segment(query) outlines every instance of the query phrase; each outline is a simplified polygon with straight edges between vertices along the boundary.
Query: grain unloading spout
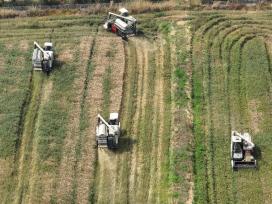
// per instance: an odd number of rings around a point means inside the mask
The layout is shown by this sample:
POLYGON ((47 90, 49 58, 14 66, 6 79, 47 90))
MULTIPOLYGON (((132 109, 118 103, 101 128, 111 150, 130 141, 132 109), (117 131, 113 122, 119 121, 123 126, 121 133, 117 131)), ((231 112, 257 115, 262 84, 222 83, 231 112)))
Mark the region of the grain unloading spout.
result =
POLYGON ((49 54, 47 54, 41 46, 35 41, 34 42, 34 46, 38 48, 43 54, 45 56, 49 59, 51 58, 49 54))
POLYGON ((242 134, 236 131, 233 131, 233 135, 238 137, 245 141, 246 142, 247 142, 249 147, 253 149, 255 146, 255 145, 251 140, 251 136, 247 133, 242 134))
POLYGON ((105 120, 104 119, 100 114, 98 114, 98 118, 110 129, 113 131, 116 131, 113 126, 109 125, 107 121, 105 120))

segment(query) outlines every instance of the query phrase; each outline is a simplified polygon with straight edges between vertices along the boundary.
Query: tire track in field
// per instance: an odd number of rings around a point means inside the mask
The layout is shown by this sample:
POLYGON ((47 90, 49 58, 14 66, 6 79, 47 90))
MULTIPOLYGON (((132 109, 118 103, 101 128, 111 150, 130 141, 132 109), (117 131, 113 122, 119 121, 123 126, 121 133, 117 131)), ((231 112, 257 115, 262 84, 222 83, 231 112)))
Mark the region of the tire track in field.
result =
POLYGON ((159 188, 158 188, 161 176, 160 161, 161 156, 162 152, 161 151, 161 147, 162 139, 161 139, 163 131, 163 110, 164 112, 163 105, 163 79, 162 77, 164 60, 163 51, 163 46, 162 43, 158 45, 156 56, 156 74, 155 78, 154 103, 154 117, 152 123, 153 130, 152 133, 152 141, 151 146, 152 150, 151 153, 152 157, 150 171, 150 176, 148 196, 147 203, 155 203, 159 200, 158 196, 159 192, 158 193, 159 188))
POLYGON ((266 57, 268 61, 268 74, 270 77, 270 85, 269 94, 272 102, 272 45, 271 41, 272 37, 272 33, 271 36, 268 38, 263 39, 266 40, 264 43, 266 55, 266 57), (267 42, 268 41, 270 42, 267 42))
POLYGON ((137 64, 137 68, 138 70, 139 68, 137 80, 138 79, 136 87, 137 87, 137 95, 136 93, 137 98, 136 101, 135 114, 132 127, 132 138, 136 140, 137 142, 132 148, 130 161, 130 168, 129 183, 128 202, 131 203, 135 203, 136 201, 136 186, 137 176, 136 171, 137 173, 138 153, 138 142, 139 142, 138 138, 140 118, 143 110, 142 109, 142 105, 144 98, 143 99, 144 83, 144 76, 143 55, 142 51, 144 51, 139 48, 140 44, 135 40, 134 39, 133 44, 135 47, 135 56, 131 56, 137 58, 136 60, 137 64))
POLYGON ((192 111, 192 65, 189 56, 190 52, 191 32, 188 24, 184 21, 179 21, 177 24, 183 25, 183 27, 179 26, 172 31, 170 35, 173 35, 175 40, 171 44, 170 50, 171 50, 172 77, 171 84, 172 99, 171 110, 171 130, 170 153, 170 172, 169 176, 170 190, 169 203, 174 203, 183 202, 187 204, 193 204, 193 190, 194 188, 192 164, 192 151, 191 147, 193 138, 192 131, 193 118, 192 111), (177 77, 177 72, 183 72, 186 78, 183 87, 180 83, 180 77, 177 77), (178 176, 175 178, 185 178, 180 181, 176 182, 171 179, 171 175, 178 176), (186 152, 187 156, 180 160, 180 152, 186 152), (186 59, 180 59, 181 54, 186 54, 186 59), (183 165, 187 168, 182 169, 183 165), (173 194, 179 195, 177 197, 173 194))
MULTIPOLYGON (((141 102, 138 102, 140 109, 138 117, 137 132, 137 150, 132 157, 136 158, 136 168, 131 170, 131 176, 134 180, 133 186, 134 198, 133 202, 137 203, 156 202, 162 202, 159 197, 161 192, 165 192, 164 186, 165 172, 164 166, 167 158, 163 154, 167 154, 169 146, 165 147, 165 136, 164 121, 165 117, 164 110, 165 97, 164 99, 165 89, 164 82, 167 77, 165 73, 165 60, 164 47, 160 40, 153 43, 149 42, 142 42, 141 47, 145 48, 139 55, 138 63, 140 60, 142 64, 143 83, 141 88, 142 90, 142 95, 141 102)), ((162 196, 165 200, 167 198, 162 196)))
POLYGON ((149 65, 149 57, 152 58, 150 50, 150 45, 146 42, 137 42, 137 44, 140 44, 142 51, 140 57, 142 62, 143 76, 143 89, 142 96, 143 94, 141 105, 141 114, 139 118, 140 120, 138 128, 137 147, 137 158, 136 169, 135 174, 136 174, 135 178, 134 193, 136 197, 136 202, 141 203, 146 202, 148 194, 149 182, 148 168, 150 164, 150 159, 151 159, 149 142, 152 131, 152 127, 150 127, 152 120, 151 116, 152 114, 152 108, 150 107, 152 104, 152 100, 150 91, 154 88, 152 84, 154 83, 154 78, 149 78, 153 68, 149 65))
MULTIPOLYGON (((123 115, 122 106, 124 102, 125 93, 124 92, 124 77, 126 66, 127 68, 125 54, 126 54, 125 47, 125 43, 119 38, 112 42, 114 47, 115 52, 114 57, 110 64, 111 70, 111 79, 110 102, 109 112, 118 112, 121 120, 121 128, 123 128, 124 124, 122 124, 127 122, 121 119, 123 115)), ((124 170, 128 164, 127 157, 128 152, 124 151, 127 147, 127 142, 123 140, 125 135, 121 135, 119 139, 119 147, 116 151, 112 152, 115 156, 116 170, 113 177, 114 178, 113 185, 112 189, 113 189, 112 203, 117 203, 122 201, 116 196, 120 195, 123 200, 126 195, 126 189, 127 185, 124 185, 127 180, 127 176, 124 171, 124 170)), ((123 117, 129 117, 128 115, 123 117)), ((126 131, 124 128, 122 131, 126 131)))
POLYGON ((114 203, 129 203, 129 178, 131 167, 130 169, 131 160, 130 160, 133 147, 135 144, 135 136, 132 131, 133 125, 135 123, 130 121, 134 121, 136 122, 134 117, 136 112, 137 93, 138 87, 137 88, 138 78, 138 74, 137 57, 136 47, 134 41, 130 40, 127 44, 124 44, 125 48, 125 54, 126 58, 125 63, 125 72, 124 79, 123 96, 121 110, 121 117, 122 127, 123 133, 120 139, 121 149, 117 149, 118 159, 117 166, 118 166, 116 174, 117 174, 116 183, 116 190, 114 196, 114 203))
POLYGON ((35 132, 36 124, 36 119, 38 114, 41 96, 43 80, 43 73, 34 72, 33 77, 31 83, 31 93, 30 100, 25 117, 23 124, 22 140, 20 146, 19 156, 18 177, 17 184, 15 192, 15 203, 21 203, 25 200, 25 196, 28 192, 28 184, 30 177, 29 170, 31 162, 33 158, 32 152, 33 148, 33 141, 35 132))
MULTIPOLYGON (((133 100, 129 99, 131 106, 135 107, 135 109, 126 111, 130 113, 131 121, 127 121, 129 122, 128 136, 132 138, 126 143, 132 148, 128 150, 131 152, 127 156, 127 158, 130 168, 124 169, 124 172, 127 178, 126 182, 118 181, 125 184, 122 188, 129 188, 123 191, 128 194, 127 195, 126 199, 123 195, 123 201, 131 203, 143 202, 147 202, 147 197, 139 197, 138 194, 148 194, 148 188, 139 188, 139 185, 143 185, 143 181, 151 176, 147 176, 143 177, 147 172, 149 175, 149 171, 143 171, 144 165, 150 165, 150 162, 144 160, 144 156, 149 158, 149 156, 145 154, 147 142, 146 144, 144 141, 149 138, 142 138, 145 136, 145 132, 142 128, 147 124, 145 120, 146 108, 148 93, 148 84, 150 84, 150 71, 149 52, 153 49, 153 45, 148 42, 144 40, 133 39, 129 44, 129 56, 128 65, 129 69, 133 69, 135 67, 133 71, 137 73, 134 79, 133 84, 131 84, 132 88, 130 93, 130 97, 135 97, 133 100)), ((153 77, 152 80, 156 80, 153 77)), ((150 99, 148 99, 150 104, 150 99)), ((119 202, 116 200, 117 204, 119 202)))
MULTIPOLYGON (((111 150, 98 148, 98 169, 96 173, 96 177, 98 178, 96 189, 97 203, 115 203, 115 197, 118 190, 116 187, 119 166, 117 166, 118 160, 121 159, 122 155, 117 154, 117 151, 113 151, 111 150)), ((121 102, 123 93, 123 79, 125 64, 124 48, 122 40, 119 38, 108 38, 112 47, 112 57, 109 58, 109 68, 111 69, 109 78, 110 82, 110 88, 109 92, 110 100, 108 110, 109 108, 109 112, 116 112, 120 113, 121 102)), ((120 139, 119 148, 124 148, 120 139)), ((121 123, 122 126, 122 120, 121 123)))
MULTIPOLYGON (((37 192, 37 189, 35 189, 35 183, 38 178, 37 171, 37 159, 38 161, 37 149, 38 145, 37 130, 41 124, 40 118, 41 116, 41 111, 39 111, 37 117, 37 122, 35 131, 34 135, 35 135, 33 143, 33 152, 32 150, 33 157, 30 167, 31 167, 30 171, 30 175, 33 175, 30 177, 29 186, 29 194, 27 198, 24 200, 26 200, 25 203, 36 203, 40 202, 39 199, 37 199, 39 196, 37 192)), ((40 104, 40 107, 43 107, 48 101, 51 94, 53 88, 53 84, 51 80, 46 79, 43 86, 45 87, 43 88, 42 92, 40 104)))
MULTIPOLYGON (((200 104, 201 108, 198 108, 199 104, 196 104, 205 100, 204 94, 202 88, 203 90, 203 83, 204 77, 203 79, 204 72, 202 64, 204 63, 203 50, 204 50, 203 43, 203 39, 201 35, 198 30, 193 35, 191 39, 191 57, 193 69, 192 73, 193 77, 192 78, 193 90, 193 106, 194 112, 197 111, 196 115, 194 116, 195 120, 201 121, 198 128, 197 123, 193 129, 194 136, 196 141, 194 143, 195 148, 194 157, 194 170, 196 175, 195 182, 196 186, 195 193, 200 194, 195 196, 195 202, 201 202, 203 201, 209 203, 208 185, 207 178, 208 178, 207 171, 207 162, 205 145, 206 141, 206 136, 204 132, 205 125, 205 121, 203 116, 204 110, 204 104, 200 104), (195 168, 199 165, 204 165, 204 170, 195 168), (196 151, 201 151, 198 156, 200 158, 196 158, 196 151), (198 149, 196 148, 201 145, 203 145, 202 149, 198 149), (195 59, 195 56, 200 56, 199 58, 195 59), (201 89, 201 93, 197 90, 197 89, 201 89), (194 92, 198 91, 200 93, 194 93, 194 92), (200 79, 200 82, 196 81, 200 79), (203 133, 203 136, 199 135, 203 133), (197 199, 196 196, 200 196, 197 199), (202 161, 198 161, 198 159, 202 161), (201 133, 200 131, 201 128, 201 133)), ((193 121, 196 122, 198 121, 193 121)))
POLYGON ((110 39, 101 37, 98 37, 96 41, 96 45, 94 49, 93 62, 94 69, 92 77, 87 88, 86 102, 88 122, 89 124, 85 131, 84 136, 82 139, 82 151, 80 160, 78 162, 77 168, 76 197, 76 202, 81 204, 88 203, 89 199, 93 200, 93 194, 97 191, 94 181, 95 181, 95 177, 97 154, 95 134, 95 130, 97 122, 97 114, 101 112, 101 108, 103 103, 103 77, 106 68, 107 62, 104 61, 106 54, 107 50, 109 50, 111 45, 110 39))
POLYGON ((211 101, 212 95, 212 87, 211 83, 212 79, 212 69, 211 65, 212 61, 211 53, 212 43, 208 36, 207 49, 207 70, 205 71, 207 76, 203 78, 207 78, 207 88, 206 86, 207 92, 207 96, 205 97, 207 101, 207 133, 208 137, 207 146, 209 154, 208 159, 208 163, 209 169, 208 167, 208 172, 210 179, 211 180, 208 179, 209 184, 210 188, 210 202, 212 203, 216 203, 216 193, 217 195, 216 187, 215 176, 214 155, 214 123, 213 118, 214 116, 212 108, 212 99, 211 101))
MULTIPOLYGON (((7 42, 0 42, 1 46, 6 47, 10 47, 11 50, 3 49, 0 53, 0 74, 2 74, 4 78, 1 79, 2 86, 5 87, 1 93, 5 102, 5 95, 14 92, 20 91, 22 95, 22 101, 17 103, 16 104, 17 108, 17 112, 11 112, 11 110, 1 110, 4 111, 0 113, 0 123, 4 124, 8 121, 4 121, 8 115, 16 115, 15 120, 17 121, 13 121, 14 129, 10 131, 10 135, 14 140, 7 143, 1 140, 1 152, 6 148, 10 150, 10 155, 3 156, 0 160, 0 200, 4 203, 8 203, 14 201, 14 190, 16 187, 16 177, 18 170, 19 153, 23 132, 25 117, 30 101, 31 96, 30 92, 32 85, 32 72, 23 73, 23 69, 28 69, 28 64, 26 60, 26 56, 21 54, 21 50, 20 41, 15 44, 9 41, 7 46, 7 42), (11 82, 10 80, 17 78, 23 77, 22 80, 18 80, 11 82), (16 50, 16 57, 13 53, 15 52, 14 47, 20 48, 16 50), (24 91, 23 92, 18 88, 18 84, 24 91), (9 55, 14 55, 11 61, 9 55), (25 83, 22 87, 21 82, 25 83), (8 76, 7 81, 4 79, 8 76), (20 76, 21 72, 24 75, 20 76), (6 76, 4 75, 9 74, 6 76)), ((12 105, 15 102, 10 101, 12 105)), ((13 100, 16 98, 10 98, 13 100)), ((9 130, 5 128, 6 131, 9 130)))

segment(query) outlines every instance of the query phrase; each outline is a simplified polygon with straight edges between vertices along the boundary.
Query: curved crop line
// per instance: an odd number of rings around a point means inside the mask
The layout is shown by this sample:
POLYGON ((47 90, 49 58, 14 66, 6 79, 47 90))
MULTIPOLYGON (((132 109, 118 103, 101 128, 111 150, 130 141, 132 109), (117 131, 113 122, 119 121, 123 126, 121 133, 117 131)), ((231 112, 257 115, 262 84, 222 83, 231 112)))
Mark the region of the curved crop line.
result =
MULTIPOLYGON (((211 50, 214 45, 215 42, 214 37, 217 37, 219 32, 223 31, 219 28, 223 25, 222 24, 217 26, 217 29, 214 33, 210 34, 211 30, 207 31, 203 36, 203 40, 205 37, 205 35, 209 35, 207 36, 208 40, 207 44, 208 56, 207 54, 208 60, 208 100, 209 108, 208 106, 209 111, 209 115, 210 125, 209 129, 210 141, 209 143, 210 147, 210 155, 211 165, 210 166, 212 173, 211 177, 212 181, 211 186, 212 184, 213 194, 213 199, 216 204, 217 200, 217 191, 214 189, 216 189, 215 172, 215 166, 211 164, 215 164, 214 163, 214 154, 215 156, 214 147, 214 129, 213 112, 211 109, 212 105, 212 101, 211 96, 212 95, 211 86, 212 77, 211 72, 211 50)), ((230 26, 230 25, 229 21, 226 25, 230 26)), ((227 28, 223 28, 224 31, 227 28)))
MULTIPOLYGON (((209 41, 210 45, 209 43, 209 52, 210 52, 212 47, 214 46, 214 42, 215 42, 212 37, 219 37, 217 36, 210 36, 209 41)), ((230 123, 230 106, 228 109, 228 113, 229 117, 228 116, 229 120, 229 125, 230 123)), ((233 43, 232 44, 232 45, 230 49, 231 50, 234 45, 236 41, 233 43)), ((228 107, 229 105, 229 101, 230 101, 228 97, 228 107)), ((220 41, 220 46, 222 43, 222 41, 220 41)), ((213 122, 211 119, 211 124, 213 124, 213 122)), ((218 32, 215 33, 215 34, 216 35, 218 32)), ((211 78, 208 80, 212 80, 211 78)), ((229 89, 227 86, 227 90, 229 89)), ((225 29, 224 29, 222 30, 227 30, 225 29)), ((226 34, 225 37, 227 36, 226 34)), ((229 130, 230 132, 230 127, 229 130)), ((220 31, 222 31, 221 29, 220 31)), ((209 82, 210 84, 210 81, 209 82)), ((212 115, 212 112, 211 113, 212 115)), ((212 126, 211 127, 212 129, 212 126)), ((211 131, 212 133, 212 130, 211 131)))
MULTIPOLYGON (((250 35, 245 37, 243 36, 246 34, 241 34, 238 38, 234 39, 229 47, 229 56, 232 49, 239 40, 244 37, 245 38, 244 39, 241 44, 241 48, 240 49, 242 50, 245 44, 249 41, 260 35, 261 34, 256 32, 255 34, 247 34, 250 35)), ((222 52, 222 47, 225 41, 228 37, 231 34, 240 28, 242 28, 246 26, 244 25, 240 26, 238 26, 230 30, 225 34, 224 35, 222 41, 220 41, 220 56, 221 60, 223 59, 222 52)), ((223 21, 223 23, 225 23, 224 20, 220 20, 219 22, 217 21, 213 23, 213 24, 206 28, 204 29, 203 33, 202 38, 204 38, 204 36, 210 29, 216 25, 216 23, 219 23, 223 21), (210 28, 209 28, 210 26, 212 27, 210 28)), ((229 26, 225 27, 221 30, 220 31, 220 26, 222 26, 222 24, 220 25, 217 24, 219 30, 218 30, 212 35, 216 37, 219 33, 224 31, 229 28, 229 26)), ((209 73, 209 94, 210 92, 210 83, 211 77, 210 73, 211 69, 210 64, 211 63, 210 54, 209 55, 208 53, 208 58, 209 67, 208 65, 209 73)), ((212 47, 214 43, 214 41, 210 41, 212 40, 209 37, 208 48, 208 52, 210 53, 212 47)), ((229 76, 228 77, 227 91, 229 94, 229 76)), ((229 117, 229 124, 231 124, 230 121, 231 115, 230 111, 228 111, 229 117)), ((261 29, 266 29, 270 31, 269 28, 268 28, 264 26, 259 26, 263 28, 261 29)), ((230 100, 229 95, 228 93, 228 107, 230 104, 230 100)), ((229 62, 228 65, 228 75, 229 75, 230 69, 229 62)), ((191 42, 191 45, 193 51, 193 39, 191 42)), ((239 94, 241 90, 240 86, 240 82, 239 83, 239 94)), ((241 63, 239 63, 239 71, 241 67, 241 63)), ((191 39, 195 38, 196 36, 194 35, 191 39)), ((192 58, 192 53, 194 52, 191 52, 191 56, 192 58)), ((211 122, 211 127, 212 125, 212 120, 211 122)), ((240 81, 240 77, 239 76, 239 81, 240 81)), ((209 97, 209 101, 211 100, 209 97)), ((211 141, 212 143, 212 139, 211 137, 211 141)), ((231 128, 230 126, 229 130, 231 128)), ((241 51, 240 54, 241 56, 241 51)), ((240 70, 239 73, 240 75, 240 70)))
MULTIPOLYGON (((243 59, 243 54, 245 45, 249 42, 255 39, 255 38, 264 37, 262 36, 266 34, 261 32, 256 35, 251 36, 249 35, 245 37, 244 38, 240 43, 239 52, 239 65, 238 69, 239 77, 239 104, 241 104, 240 108, 239 108, 242 121, 244 121, 240 124, 242 124, 242 126, 245 126, 244 122, 246 118, 246 114, 247 108, 246 109, 242 107, 242 103, 247 104, 248 104, 247 98, 246 95, 244 97, 242 96, 241 87, 243 85, 241 81, 241 75, 242 75, 241 71, 243 59)), ((260 174, 257 174, 258 181, 261 182, 261 178, 260 174)), ((263 188, 261 188, 261 193, 263 196, 263 188)), ((246 88, 245 86, 245 90, 248 90, 247 86, 246 88)))
MULTIPOLYGON (((239 76, 238 77, 238 82, 239 86, 238 89, 239 97, 241 92, 240 82, 240 78, 241 60, 241 51, 247 42, 259 36, 259 35, 250 34, 246 35, 245 34, 241 34, 236 38, 234 39, 228 49, 227 62, 227 74, 228 72, 227 79, 228 84, 227 82, 228 101, 228 106, 230 111, 230 106, 229 89, 229 81, 231 66, 231 61, 230 57, 231 55, 231 51, 236 44, 237 43, 239 43, 240 39, 244 38, 240 43, 239 50, 240 50, 239 54, 238 69, 239 76)), ((229 111, 229 123, 231 126, 230 117, 231 119, 231 114, 229 111)), ((240 105, 242 100, 240 97, 239 99, 240 105)), ((230 128, 231 130, 231 127, 230 128)))
MULTIPOLYGON (((210 17, 206 19, 208 20, 205 22, 209 22, 215 19, 222 17, 224 17, 224 16, 220 14, 216 14, 214 15, 210 15, 210 17)), ((194 33, 200 32, 198 31, 204 28, 203 27, 207 26, 207 23, 202 24, 200 27, 199 27, 194 30, 194 33)), ((210 13, 207 13, 207 17, 209 14, 210 13)))
MULTIPOLYGON (((212 70, 211 64, 212 56, 211 58, 212 53, 211 50, 214 45, 215 41, 214 38, 218 36, 218 34, 221 30, 220 29, 222 25, 217 25, 217 31, 216 29, 214 33, 210 33, 214 30, 210 30, 206 32, 203 36, 204 39, 206 35, 208 39, 207 45, 207 49, 208 55, 207 53, 208 60, 207 58, 208 64, 208 111, 210 124, 209 129, 209 135, 210 139, 209 144, 210 148, 209 148, 211 164, 210 166, 211 170, 211 175, 213 194, 212 193, 214 203, 217 203, 217 193, 216 189, 215 172, 214 157, 215 154, 214 149, 214 123, 213 119, 212 102, 211 95, 212 97, 212 90, 211 86, 212 78, 211 68, 212 70)), ((230 22, 227 22, 226 26, 230 26, 230 22)))
POLYGON ((204 29, 201 33, 202 39, 209 30, 213 29, 213 27, 217 26, 219 23, 224 22, 229 19, 225 17, 221 17, 223 18, 215 19, 217 20, 213 22, 204 29))
MULTIPOLYGON (((217 30, 215 33, 211 34, 209 34, 208 39, 208 61, 208 99, 210 119, 210 145, 211 159, 211 163, 214 163, 214 143, 213 126, 214 128, 213 119, 213 113, 211 109, 211 80, 212 82, 211 75, 211 49, 214 45, 214 41, 215 42, 213 37, 216 37, 217 35, 221 30, 217 30)), ((214 201, 216 202, 217 199, 215 198, 217 197, 215 189, 216 189, 215 176, 215 168, 212 164, 211 168, 212 170, 212 183, 214 191, 213 197, 214 195, 214 201)))
MULTIPOLYGON (((271 61, 271 57, 270 55, 268 46, 269 46, 265 40, 266 39, 264 36, 264 43, 266 55, 266 57, 268 61, 268 72, 270 76, 270 80, 272 83, 272 69, 271 65, 272 67, 271 61)), ((270 95, 271 102, 272 100, 272 94, 270 90, 268 90, 268 94, 270 95)), ((271 37, 270 35, 269 37, 271 37)))
MULTIPOLYGON (((207 33, 215 26, 219 27, 221 26, 217 24, 223 23, 226 24, 226 22, 227 18, 220 18, 222 19, 217 19, 206 27, 206 28, 204 26, 204 30, 200 33, 197 34, 202 36, 201 37, 202 43, 204 43, 204 38, 206 34, 207 33)), ((209 83, 209 95, 208 100, 210 104, 211 102, 210 93, 211 87, 210 83, 211 73, 211 67, 210 63, 211 63, 210 55, 208 54, 209 59, 208 60, 209 83)), ((212 164, 214 159, 213 144, 213 137, 211 134, 210 139, 210 143, 209 141, 211 156, 211 162, 212 164)), ((211 185, 212 185, 213 192, 215 192, 215 181, 214 177, 215 173, 214 166, 211 166, 212 176, 211 175, 212 181, 211 185)), ((206 191, 207 199, 208 199, 207 202, 210 202, 209 194, 208 192, 209 186, 208 182, 206 182, 206 186, 207 192, 206 191)), ((216 201, 216 193, 214 193, 213 196, 213 200, 216 201)), ((207 175, 208 171, 208 165, 206 165, 206 176, 209 176, 207 175)), ((211 47, 213 45, 209 43, 209 52, 210 54, 210 49, 211 47)), ((206 156, 206 164, 208 164, 208 159, 206 156)), ((212 127, 210 127, 210 131, 212 134, 212 127)), ((195 38, 195 33, 198 33, 196 32, 195 31, 193 38, 195 38)), ((202 70, 202 75, 204 78, 204 74, 202 70)), ((192 43, 191 41, 191 46, 193 47, 192 43)), ((227 22, 227 26, 229 23, 230 22, 227 22)), ((212 121, 209 122, 213 123, 212 121)), ((211 112, 211 110, 208 111, 211 112)), ((213 126, 213 124, 210 125, 213 126)), ((192 56, 192 51, 191 54, 192 56)), ((209 108, 210 110, 210 105, 209 108)), ((206 24, 204 25, 206 26, 206 24)), ((217 32, 219 32, 218 30, 217 32)))
MULTIPOLYGON (((223 55, 222 57, 223 44, 224 44, 227 37, 238 30, 238 29, 247 28, 246 26, 248 25, 245 24, 243 25, 235 25, 237 26, 231 29, 226 33, 224 35, 222 40, 220 44, 220 51, 219 49, 220 54, 220 58, 222 61, 223 55)), ((248 26, 250 26, 249 24, 248 26)), ((272 29, 271 30, 272 32, 272 29)))
MULTIPOLYGON (((241 85, 241 75, 242 59, 243 51, 245 44, 257 37, 256 35, 250 35, 245 37, 244 38, 240 44, 239 50, 239 54, 238 69, 238 86, 239 102, 240 106, 239 111, 240 109, 240 114, 243 118, 245 113, 242 104, 247 102, 244 101, 247 100, 242 98, 241 85)), ((241 120, 242 127, 244 127, 245 126, 244 121, 245 120, 241 120)))
MULTIPOLYGON (((228 113, 229 133, 231 130, 231 121, 230 98, 230 71, 231 67, 230 56, 232 48, 234 47, 237 42, 238 44, 239 39, 238 39, 234 41, 229 48, 227 54, 228 52, 227 59, 227 78, 227 85, 226 89, 227 93, 227 105, 228 113)), ((234 203, 238 202, 237 201, 237 191, 235 191, 236 187, 234 186, 236 186, 234 176, 232 181, 233 185, 233 193, 234 203)), ((254 39, 255 36, 250 36, 246 38, 245 38, 243 42, 243 46, 250 40, 254 39)), ((241 37, 243 37, 242 35, 241 37)), ((240 87, 240 84, 239 85, 240 87)), ((240 95, 239 96, 240 98, 240 95)))

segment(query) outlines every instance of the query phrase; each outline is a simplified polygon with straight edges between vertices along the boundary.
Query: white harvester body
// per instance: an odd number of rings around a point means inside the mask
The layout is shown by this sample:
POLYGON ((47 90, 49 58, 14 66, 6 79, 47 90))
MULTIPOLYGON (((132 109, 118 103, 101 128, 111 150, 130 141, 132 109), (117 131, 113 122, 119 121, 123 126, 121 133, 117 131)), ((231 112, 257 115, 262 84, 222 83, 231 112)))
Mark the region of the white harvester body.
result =
POLYGON ((53 48, 53 44, 50 42, 45 42, 44 44, 44 48, 43 48, 36 42, 34 42, 34 49, 32 57, 32 63, 33 69, 37 71, 41 71, 50 72, 53 68, 54 55, 53 48))
POLYGON ((243 133, 243 134, 236 131, 232 131, 231 134, 231 164, 233 169, 244 168, 255 168, 257 165, 256 159, 254 157, 254 149, 255 145, 252 141, 251 136, 247 133, 243 133))
POLYGON ((119 10, 120 14, 116 14, 111 12, 108 13, 108 16, 106 21, 103 26, 106 30, 110 31, 119 35, 123 38, 126 38, 132 36, 136 34, 136 25, 137 21, 134 17, 130 16, 129 15, 127 9, 123 8, 122 8, 120 9, 119 10))
POLYGON ((96 138, 97 146, 100 147, 106 147, 111 149, 116 148, 118 147, 119 139, 121 133, 120 126, 119 117, 118 113, 110 113, 109 121, 107 122, 99 113, 98 116, 98 123, 96 129, 96 138))

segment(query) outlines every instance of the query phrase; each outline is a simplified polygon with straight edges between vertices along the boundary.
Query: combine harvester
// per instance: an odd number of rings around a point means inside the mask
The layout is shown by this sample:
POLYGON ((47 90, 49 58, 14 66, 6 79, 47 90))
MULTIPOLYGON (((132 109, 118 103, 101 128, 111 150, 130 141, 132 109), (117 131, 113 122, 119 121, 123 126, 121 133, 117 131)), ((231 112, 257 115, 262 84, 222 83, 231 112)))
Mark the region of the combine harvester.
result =
POLYGON ((53 44, 50 42, 45 42, 44 44, 44 48, 43 48, 36 42, 34 42, 34 49, 32 57, 32 61, 33 69, 39 71, 45 71, 43 72, 49 73, 53 68, 54 55, 53 48, 53 44))
POLYGON ((231 163, 233 170, 236 170, 240 168, 256 168, 257 164, 256 160, 253 155, 254 151, 255 144, 251 141, 251 136, 247 133, 242 134, 236 131, 232 131, 231 136, 231 163))
POLYGON ((107 30, 112 32, 115 33, 120 36, 124 39, 126 39, 129 37, 136 35, 136 24, 137 20, 133 17, 128 15, 128 10, 124 8, 122 8, 119 10, 120 14, 116 14, 111 12, 108 13, 108 16, 106 21, 103 27, 107 30))
POLYGON ((96 139, 97 147, 106 147, 110 149, 113 149, 118 147, 118 141, 121 133, 120 126, 119 118, 118 113, 110 113, 109 122, 106 122, 103 117, 99 114, 98 115, 98 123, 96 129, 96 139))

